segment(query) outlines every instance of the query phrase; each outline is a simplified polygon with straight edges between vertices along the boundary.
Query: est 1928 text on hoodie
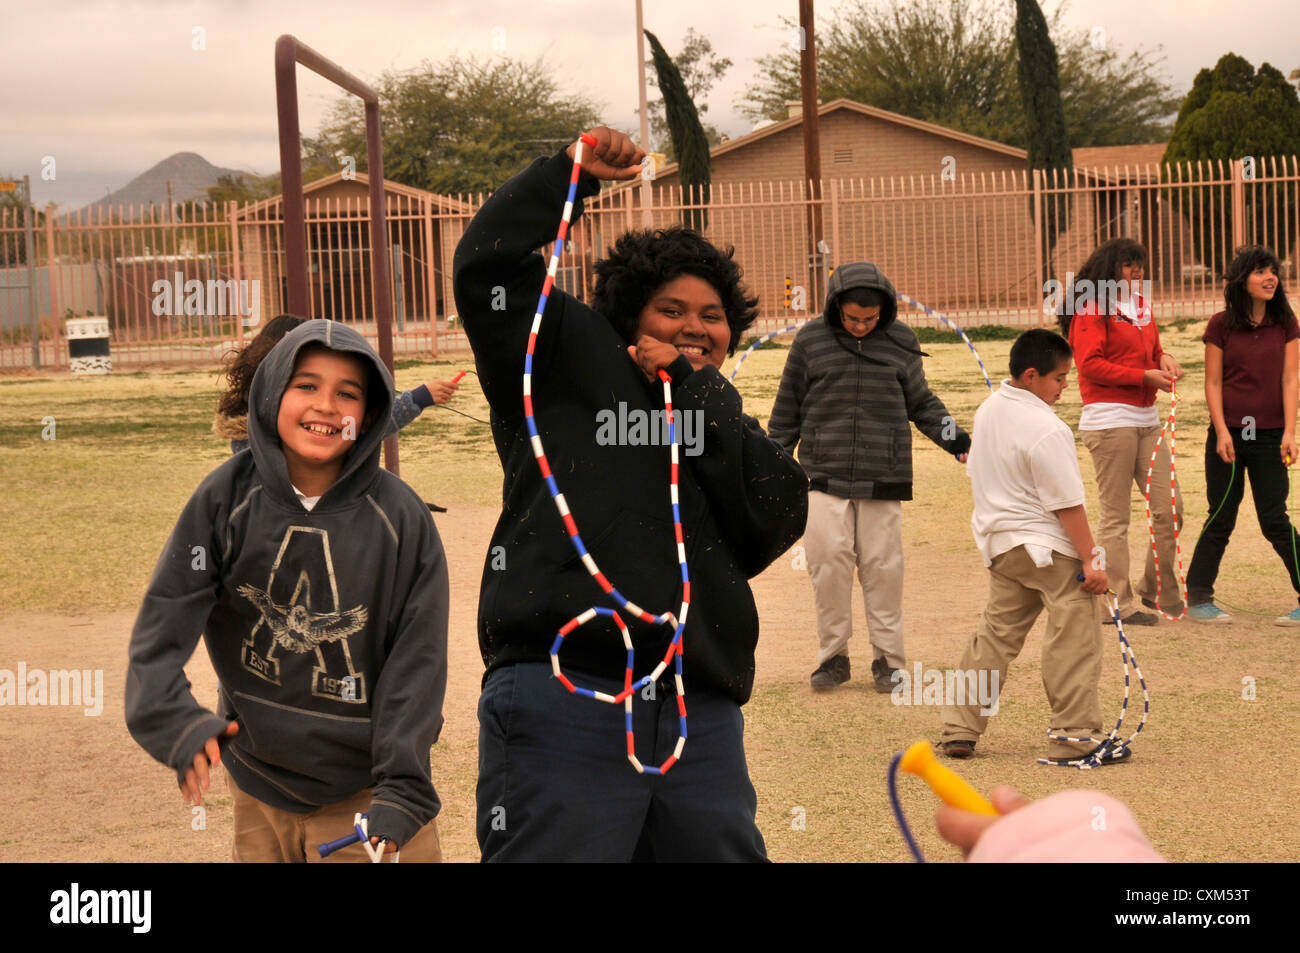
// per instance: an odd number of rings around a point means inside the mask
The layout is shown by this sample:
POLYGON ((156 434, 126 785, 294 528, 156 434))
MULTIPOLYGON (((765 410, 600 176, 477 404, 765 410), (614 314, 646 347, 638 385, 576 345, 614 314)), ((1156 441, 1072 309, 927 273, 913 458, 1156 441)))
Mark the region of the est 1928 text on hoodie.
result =
POLYGON ((132 634, 125 713, 131 735, 153 756, 183 776, 206 741, 235 719, 240 731, 223 744, 222 762, 241 789, 273 807, 302 814, 374 786, 368 829, 401 845, 437 814, 440 805, 430 777, 429 751, 441 728, 446 676, 448 579, 443 547, 426 505, 410 487, 378 465, 384 427, 371 426, 358 435, 338 479, 307 512, 291 485, 277 430, 279 406, 301 348, 313 342, 361 357, 369 369, 366 406, 386 421, 393 401, 392 379, 364 338, 346 326, 318 318, 294 329, 263 359, 250 388, 249 449, 235 454, 210 474, 190 497, 157 564, 132 634), (183 670, 201 634, 220 683, 220 713, 215 715, 195 701, 183 670))

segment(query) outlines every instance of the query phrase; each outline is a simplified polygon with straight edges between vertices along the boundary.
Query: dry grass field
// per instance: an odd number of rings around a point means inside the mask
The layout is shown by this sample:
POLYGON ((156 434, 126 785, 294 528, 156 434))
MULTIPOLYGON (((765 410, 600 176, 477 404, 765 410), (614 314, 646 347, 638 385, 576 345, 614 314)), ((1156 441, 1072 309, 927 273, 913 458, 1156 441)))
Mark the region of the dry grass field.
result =
MULTIPOLYGON (((222 779, 215 782, 202 819, 183 806, 172 776, 133 743, 122 721, 128 641, 136 609, 165 538, 191 490, 228 452, 209 430, 216 393, 215 371, 117 373, 108 377, 8 376, 0 384, 0 669, 102 669, 105 683, 102 715, 66 707, 0 707, 0 861, 226 861, 230 850, 230 800, 222 779), (54 418, 54 440, 41 439, 46 417, 54 418)), ((1226 601, 1263 613, 1221 628, 1166 622, 1129 632, 1151 692, 1151 716, 1130 764, 1089 772, 1037 766, 1033 759, 1044 751, 1047 706, 1040 680, 1041 619, 1003 687, 1001 707, 975 757, 959 770, 979 790, 1007 782, 1033 798, 1075 786, 1102 789, 1128 803, 1159 850, 1175 861, 1300 860, 1300 834, 1294 821, 1300 783, 1283 758, 1287 727, 1300 719, 1296 682, 1300 630, 1274 627, 1271 617, 1295 607, 1283 568, 1261 535, 1247 499, 1218 586, 1226 601), (1243 680, 1253 680, 1255 698, 1243 699, 1243 680)), ((752 582, 762 618, 754 698, 746 707, 748 760, 759 798, 758 821, 774 861, 906 861, 909 857, 889 811, 884 777, 891 755, 918 738, 938 738, 937 709, 895 705, 863 681, 870 658, 860 598, 855 609, 854 680, 829 696, 814 696, 807 685, 817 649, 811 585, 791 551, 752 582)), ((426 498, 450 509, 436 517, 451 569, 450 676, 443 735, 432 751, 433 776, 445 805, 439 823, 448 860, 475 861, 476 704, 482 668, 474 630, 479 576, 499 501, 501 474, 486 426, 435 408, 402 433, 402 475, 426 498)), ((969 530, 970 490, 962 467, 917 434, 915 443, 916 497, 904 507, 906 641, 911 659, 936 668, 953 667, 983 608, 987 578, 969 530)), ((1178 470, 1187 505, 1186 559, 1207 515, 1202 457, 1207 415, 1201 390, 1202 322, 1164 328, 1163 340, 1189 371, 1179 415, 1178 470)), ((926 344, 930 384, 965 427, 988 391, 964 343, 926 344)), ((787 350, 775 347, 751 355, 737 381, 749 412, 766 422, 787 350)), ((920 781, 906 777, 901 795, 920 844, 931 860, 959 859, 933 832, 935 799, 920 781)), ((1108 719, 1118 712, 1123 682, 1117 644, 1109 634, 1101 695, 1108 719)), ((398 366, 402 388, 472 366, 467 356, 438 363, 398 366)), ((215 678, 201 650, 187 668, 197 698, 215 703, 215 678)), ((995 382, 1005 373, 1009 340, 977 344, 995 382)), ((451 406, 484 418, 487 408, 471 375, 451 406)), ((1135 492, 1130 546, 1137 566, 1147 542, 1140 500, 1135 492)), ((1057 410, 1070 425, 1078 423, 1079 395, 1073 382, 1057 410)), ((1086 484, 1093 480, 1090 459, 1078 447, 1086 484)))

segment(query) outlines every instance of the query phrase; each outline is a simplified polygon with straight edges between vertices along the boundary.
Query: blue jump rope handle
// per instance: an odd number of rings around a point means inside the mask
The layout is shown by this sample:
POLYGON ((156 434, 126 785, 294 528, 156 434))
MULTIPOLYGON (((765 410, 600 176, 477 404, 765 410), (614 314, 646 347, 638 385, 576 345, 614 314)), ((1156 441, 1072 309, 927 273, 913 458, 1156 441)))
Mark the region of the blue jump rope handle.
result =
POLYGON ((328 856, 334 852, 361 841, 363 837, 354 831, 353 833, 339 839, 325 843, 320 844, 318 847, 319 855, 323 858, 328 856))
MULTIPOLYGON (((319 855, 323 858, 338 850, 363 841, 366 837, 358 823, 350 834, 336 840, 318 845, 319 855)), ((362 818, 368 818, 368 814, 363 814, 362 818)))

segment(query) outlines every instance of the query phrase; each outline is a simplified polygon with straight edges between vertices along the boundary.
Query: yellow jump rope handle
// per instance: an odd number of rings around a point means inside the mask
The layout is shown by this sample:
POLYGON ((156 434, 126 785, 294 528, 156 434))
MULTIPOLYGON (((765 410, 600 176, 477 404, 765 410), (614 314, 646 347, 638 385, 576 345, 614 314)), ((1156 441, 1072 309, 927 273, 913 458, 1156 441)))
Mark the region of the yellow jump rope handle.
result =
POLYGON ((898 765, 902 770, 921 777, 941 800, 951 806, 974 813, 992 816, 1000 816, 991 804, 953 771, 939 763, 935 758, 929 742, 922 740, 915 743, 907 749, 898 765))

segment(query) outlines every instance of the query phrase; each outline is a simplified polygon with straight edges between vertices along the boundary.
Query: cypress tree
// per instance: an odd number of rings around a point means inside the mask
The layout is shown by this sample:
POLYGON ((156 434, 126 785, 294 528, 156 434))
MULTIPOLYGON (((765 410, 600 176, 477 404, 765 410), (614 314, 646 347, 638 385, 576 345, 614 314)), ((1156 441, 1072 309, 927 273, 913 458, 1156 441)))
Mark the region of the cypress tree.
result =
MULTIPOLYGON (((711 179, 709 145, 696 109, 678 69, 654 34, 647 30, 645 34, 649 41, 660 90, 663 98, 667 123, 674 151, 678 158, 681 182, 688 196, 693 188, 696 200, 702 205, 708 205, 711 179)), ((702 232, 707 226, 707 215, 704 208, 686 210, 683 220, 685 224, 702 232)))
MULTIPOLYGON (((1018 77, 1026 118, 1028 163, 1030 170, 1059 170, 1055 183, 1063 186, 1073 162, 1061 96, 1057 54, 1038 0, 1016 0, 1017 14, 1015 34, 1018 57, 1018 77)), ((1045 197, 1043 204, 1043 232, 1039 237, 1049 280, 1055 277, 1052 254, 1060 234, 1068 228, 1070 208, 1065 195, 1045 197)), ((1050 173, 1044 183, 1050 187, 1054 180, 1050 173)))

